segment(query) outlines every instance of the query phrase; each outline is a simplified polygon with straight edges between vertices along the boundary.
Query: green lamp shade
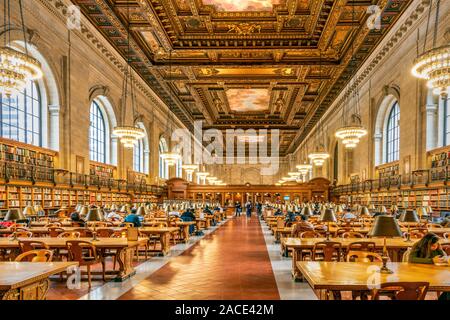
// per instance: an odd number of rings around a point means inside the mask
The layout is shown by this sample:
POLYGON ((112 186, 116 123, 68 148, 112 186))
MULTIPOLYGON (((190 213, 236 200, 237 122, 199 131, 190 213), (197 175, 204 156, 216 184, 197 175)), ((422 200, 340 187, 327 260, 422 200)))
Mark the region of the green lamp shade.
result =
POLYGON ((306 216, 310 216, 312 215, 311 212, 311 208, 308 206, 306 206, 302 209, 301 214, 302 215, 306 216))
POLYGON ((18 209, 16 208, 12 208, 14 209, 9 209, 4 218, 4 221, 12 221, 27 220, 27 219, 23 213, 18 209))
POLYGON ((361 216, 370 216, 370 214, 369 210, 366 206, 362 206, 360 209, 359 214, 361 216))
POLYGON ((420 220, 415 210, 409 210, 405 212, 400 216, 400 221, 403 222, 416 222, 416 223, 420 222, 420 220))
POLYGON ((97 208, 91 208, 88 213, 86 217, 86 221, 103 221, 103 215, 99 209, 97 208))
POLYGON ((335 215, 333 209, 329 208, 325 210, 325 211, 322 215, 320 219, 323 222, 336 222, 337 220, 335 215))
POLYGON ((402 237, 402 232, 397 222, 393 216, 381 215, 383 216, 377 216, 371 230, 369 231, 368 236, 373 237, 402 237))
POLYGON ((23 211, 23 214, 26 216, 35 216, 36 214, 36 213, 35 209, 31 206, 26 206, 23 211))

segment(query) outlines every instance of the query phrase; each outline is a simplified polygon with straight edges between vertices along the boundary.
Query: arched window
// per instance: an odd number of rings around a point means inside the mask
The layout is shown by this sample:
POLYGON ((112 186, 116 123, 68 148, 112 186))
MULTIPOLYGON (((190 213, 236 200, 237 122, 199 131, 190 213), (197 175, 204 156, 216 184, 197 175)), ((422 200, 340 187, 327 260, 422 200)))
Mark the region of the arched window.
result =
POLYGON ((399 129, 400 111, 399 106, 397 101, 391 108, 387 121, 386 132, 386 161, 387 163, 399 160, 399 129))
POLYGON ((163 138, 161 138, 159 142, 159 177, 163 179, 168 179, 169 177, 169 167, 165 160, 162 158, 161 154, 167 152, 168 152, 168 148, 166 140, 163 138))
POLYGON ((9 96, 0 95, 1 112, 0 115, 0 129, 2 137, 33 145, 38 146, 43 146, 42 141, 42 106, 40 94, 38 86, 35 82, 29 81, 23 91, 18 94, 9 96))
MULTIPOLYGON (((150 173, 148 169, 149 165, 149 149, 148 138, 146 132, 145 132, 145 136, 143 139, 139 140, 138 144, 134 147, 133 154, 133 169, 134 171, 146 174, 150 173)), ((139 127, 145 131, 145 127, 142 123, 137 123, 138 128, 139 127)))
POLYGON ((143 174, 144 170, 143 168, 144 166, 144 152, 143 141, 141 140, 139 140, 137 144, 135 146, 133 150, 133 170, 137 172, 142 172, 143 174))
POLYGON ((333 177, 336 182, 338 181, 338 155, 339 157, 338 150, 338 145, 336 142, 336 145, 334 149, 333 160, 333 177))
POLYGON ((107 140, 105 119, 102 111, 97 101, 94 100, 91 105, 90 110, 90 121, 89 136, 90 156, 90 160, 98 162, 106 163, 106 140, 107 140))
POLYGON ((182 159, 179 159, 177 163, 176 164, 176 177, 182 178, 182 159))

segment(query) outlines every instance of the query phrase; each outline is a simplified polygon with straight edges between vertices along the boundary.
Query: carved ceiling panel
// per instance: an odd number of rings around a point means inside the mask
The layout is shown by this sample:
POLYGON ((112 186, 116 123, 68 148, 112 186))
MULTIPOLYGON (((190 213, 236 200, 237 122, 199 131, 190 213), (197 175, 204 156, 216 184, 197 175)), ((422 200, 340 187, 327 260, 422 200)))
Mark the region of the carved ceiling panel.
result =
POLYGON ((118 51, 125 57, 128 49, 127 26, 131 29, 131 59, 133 67, 189 129, 195 120, 205 120, 205 128, 279 128, 282 134, 280 150, 282 155, 293 151, 299 142, 299 138, 310 130, 336 97, 357 69, 365 60, 408 6, 412 0, 73 0, 90 20, 118 51), (366 9, 371 5, 377 5, 383 10, 380 29, 369 30, 366 24, 369 14, 366 9))

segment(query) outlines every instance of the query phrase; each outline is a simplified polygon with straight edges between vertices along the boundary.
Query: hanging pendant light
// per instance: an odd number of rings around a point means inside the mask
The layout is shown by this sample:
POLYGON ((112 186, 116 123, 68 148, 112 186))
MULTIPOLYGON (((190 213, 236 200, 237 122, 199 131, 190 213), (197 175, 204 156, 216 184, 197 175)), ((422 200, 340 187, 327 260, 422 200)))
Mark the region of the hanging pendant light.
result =
POLYGON ((341 139, 346 149, 351 149, 355 148, 360 141, 361 137, 367 135, 367 131, 361 124, 361 119, 359 114, 352 114, 352 121, 350 125, 345 125, 337 130, 335 134, 336 138, 341 139))
MULTIPOLYGON (((356 147, 360 140, 363 136, 367 135, 367 130, 363 127, 359 110, 360 109, 359 102, 359 92, 355 85, 353 85, 354 89, 353 96, 354 94, 356 100, 354 113, 351 116, 351 120, 350 124, 346 124, 345 113, 345 109, 350 95, 350 91, 346 93, 342 114, 343 126, 335 132, 335 137, 341 140, 344 145, 346 149, 352 149, 356 147)), ((352 77, 356 82, 355 76, 356 72, 356 64, 354 52, 354 42, 352 42, 352 55, 350 64, 354 64, 354 69, 352 77)), ((352 30, 354 25, 355 17, 355 3, 352 6, 352 30)))
POLYGON ((186 172, 188 181, 192 181, 193 174, 197 169, 198 171, 198 165, 190 164, 187 164, 182 166, 182 167, 186 172))
MULTIPOLYGON (((130 20, 129 3, 127 4, 128 12, 127 31, 128 41, 127 60, 127 64, 126 69, 124 73, 123 90, 122 99, 122 110, 127 110, 128 90, 128 83, 130 86, 130 94, 131 106, 133 113, 133 124, 139 116, 135 110, 135 98, 133 80, 132 70, 131 65, 131 51, 130 20)), ((135 144, 141 139, 145 138, 145 131, 141 128, 137 127, 134 125, 127 125, 123 124, 125 125, 115 127, 112 132, 112 136, 118 138, 125 148, 134 148, 135 144)))
POLYGON ((25 89, 27 82, 36 80, 42 78, 43 74, 40 62, 32 57, 28 53, 28 48, 26 36, 22 0, 18 0, 21 22, 21 27, 25 49, 25 53, 19 51, 15 49, 11 48, 10 33, 14 28, 11 23, 11 0, 6 0, 3 7, 5 15, 4 27, 6 31, 4 35, 5 40, 4 45, 0 47, 0 93, 9 96, 13 94, 17 94, 21 92, 25 89))
MULTIPOLYGON (((317 146, 313 152, 308 155, 308 158, 310 158, 315 166, 323 166, 325 160, 329 158, 329 154, 326 152, 325 143, 325 137, 323 131, 323 125, 320 121, 317 127, 317 132, 318 130, 316 137, 317 141, 316 146, 317 146)), ((319 66, 320 70, 319 76, 320 74, 320 81, 322 78, 322 52, 320 49, 320 62, 319 66)), ((319 91, 319 95, 318 100, 320 103, 320 98, 321 96, 319 91)))
MULTIPOLYGON (((180 154, 176 152, 171 152, 167 152, 161 153, 161 158, 164 159, 169 166, 173 166, 182 158, 180 154)), ((172 132, 171 127, 172 123, 171 122, 172 110, 170 106, 169 107, 169 112, 167 120, 167 124, 166 133, 172 132)), ((172 51, 170 51, 169 54, 169 75, 168 80, 172 79, 171 78, 172 72, 172 51)))
POLYGON ((447 95, 447 89, 450 85, 450 43, 436 48, 437 29, 439 24, 439 14, 440 0, 437 0, 434 28, 433 41, 432 49, 425 51, 426 42, 428 34, 428 30, 432 6, 432 0, 430 3, 428 18, 423 48, 423 53, 414 60, 414 65, 411 71, 413 76, 418 78, 427 80, 427 87, 434 90, 432 92, 436 94, 447 95))

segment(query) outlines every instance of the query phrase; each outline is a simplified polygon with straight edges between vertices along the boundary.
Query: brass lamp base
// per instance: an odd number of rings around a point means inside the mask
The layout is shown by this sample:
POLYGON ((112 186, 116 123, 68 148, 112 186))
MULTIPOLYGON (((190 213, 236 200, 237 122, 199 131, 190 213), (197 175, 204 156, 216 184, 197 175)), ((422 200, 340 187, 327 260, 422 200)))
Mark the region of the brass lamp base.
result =
POLYGON ((93 232, 93 239, 90 241, 99 241, 99 239, 97 237, 97 233, 95 232, 93 232))
POLYGON ((384 274, 390 274, 395 273, 387 267, 388 256, 383 255, 382 257, 382 261, 383 265, 382 266, 378 272, 384 274))

